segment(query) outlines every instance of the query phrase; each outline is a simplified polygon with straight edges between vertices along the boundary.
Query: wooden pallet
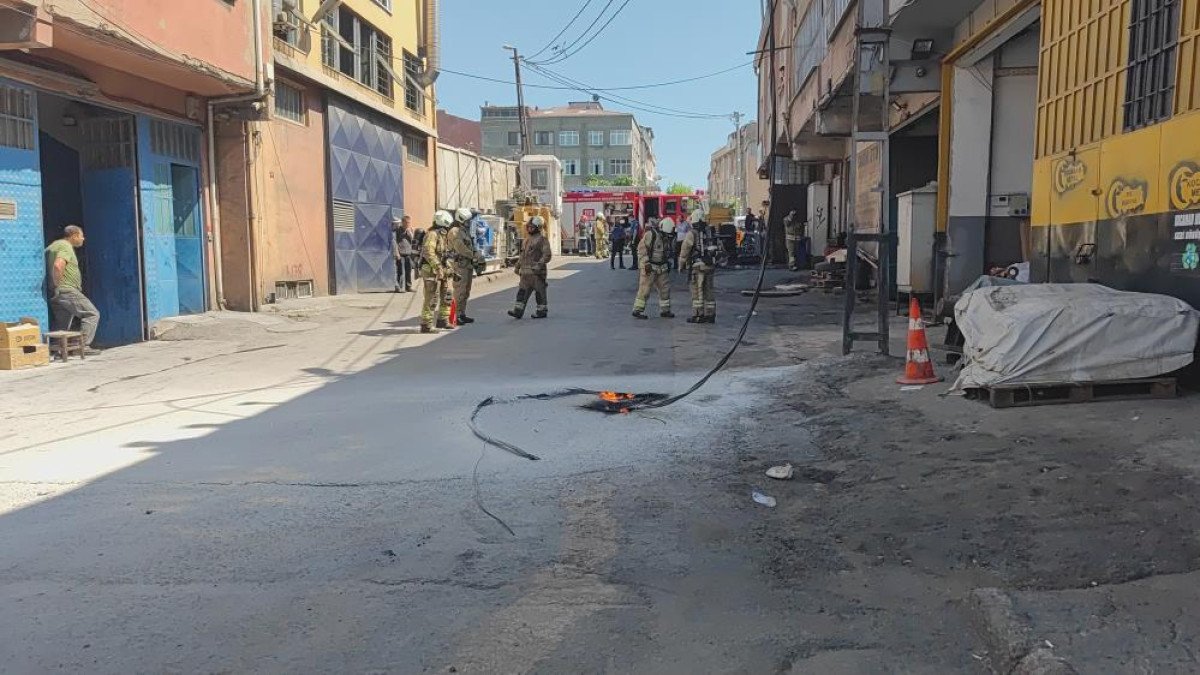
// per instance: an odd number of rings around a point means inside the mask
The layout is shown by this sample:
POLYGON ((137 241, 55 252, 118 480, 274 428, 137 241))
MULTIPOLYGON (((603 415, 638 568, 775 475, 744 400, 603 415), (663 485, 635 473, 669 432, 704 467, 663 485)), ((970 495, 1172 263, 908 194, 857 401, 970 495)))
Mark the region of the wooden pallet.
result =
POLYGON ((1074 384, 1070 383, 1002 386, 983 389, 992 408, 1006 408, 1119 400, 1158 399, 1175 398, 1178 394, 1176 378, 1149 378, 1144 379, 1074 384))

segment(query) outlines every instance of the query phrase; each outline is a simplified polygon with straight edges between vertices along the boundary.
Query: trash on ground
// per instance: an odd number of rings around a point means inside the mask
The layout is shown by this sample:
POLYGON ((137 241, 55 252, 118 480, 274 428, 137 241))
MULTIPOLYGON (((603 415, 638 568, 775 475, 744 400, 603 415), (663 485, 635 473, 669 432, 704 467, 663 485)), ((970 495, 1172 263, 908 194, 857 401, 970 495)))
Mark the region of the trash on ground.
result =
POLYGON ((766 471, 766 476, 779 480, 790 480, 794 475, 794 467, 789 463, 779 466, 773 466, 766 471))
POLYGON ((758 491, 753 491, 752 496, 753 500, 757 503, 768 507, 773 508, 778 504, 775 498, 764 494, 758 491))
POLYGON ((905 385, 900 388, 900 390, 905 392, 910 391, 916 391, 924 389, 926 385, 905 385))

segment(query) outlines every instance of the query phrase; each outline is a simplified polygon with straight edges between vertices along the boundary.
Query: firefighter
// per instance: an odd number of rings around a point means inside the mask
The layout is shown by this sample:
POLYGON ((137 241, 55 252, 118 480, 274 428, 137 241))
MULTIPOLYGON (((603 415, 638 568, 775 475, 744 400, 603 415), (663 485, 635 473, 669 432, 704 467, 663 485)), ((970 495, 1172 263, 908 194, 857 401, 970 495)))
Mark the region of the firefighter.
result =
MULTIPOLYGON (((645 311, 651 289, 657 289, 659 300, 660 318, 674 318, 670 304, 669 263, 673 253, 668 238, 660 229, 660 221, 651 219, 648 226, 637 247, 640 266, 639 273, 639 286, 632 313, 634 318, 642 320, 647 319, 645 311)), ((670 225, 673 231, 673 220, 670 225)))
POLYGON ((545 319, 548 315, 547 292, 547 266, 552 257, 550 242, 541 234, 545 223, 541 216, 533 216, 526 225, 527 236, 523 243, 520 257, 515 270, 520 279, 520 283, 514 308, 507 313, 518 321, 523 317, 530 294, 535 295, 537 306, 536 312, 531 317, 535 319, 545 319))
POLYGON ((601 213, 596 216, 594 229, 595 235, 595 259, 605 259, 609 257, 608 246, 608 226, 605 214, 601 213))
POLYGON ((464 326, 476 321, 467 315, 467 308, 473 283, 473 277, 484 265, 483 255, 476 249, 474 242, 473 224, 474 212, 467 208, 461 208, 456 211, 454 218, 455 222, 449 229, 447 235, 448 256, 451 261, 451 270, 453 282, 453 296, 457 310, 457 326, 464 326))
POLYGON ((421 316, 421 333, 435 333, 434 320, 438 329, 449 329, 453 327, 449 323, 451 296, 449 278, 452 271, 449 267, 447 241, 448 231, 453 222, 453 217, 449 212, 442 210, 435 214, 432 227, 425 235, 421 244, 419 272, 423 282, 424 298, 421 316))
POLYGON ((794 209, 788 213, 783 222, 790 270, 796 271, 809 266, 809 255, 807 251, 805 232, 805 224, 794 209))
POLYGON ((716 307, 714 289, 715 258, 707 245, 707 225, 700 210, 698 208, 691 216, 691 227, 683 239, 678 262, 679 270, 690 270, 690 284, 692 299, 693 315, 687 319, 688 324, 715 323, 715 311, 716 307))

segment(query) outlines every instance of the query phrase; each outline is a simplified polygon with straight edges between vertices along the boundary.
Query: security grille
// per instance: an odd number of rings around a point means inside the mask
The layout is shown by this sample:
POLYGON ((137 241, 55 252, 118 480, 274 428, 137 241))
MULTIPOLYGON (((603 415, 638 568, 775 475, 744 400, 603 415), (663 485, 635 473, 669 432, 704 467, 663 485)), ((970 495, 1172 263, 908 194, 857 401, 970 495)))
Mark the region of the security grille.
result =
POLYGON ((275 285, 275 301, 291 299, 301 299, 314 297, 314 284, 312 280, 301 280, 299 281, 277 281, 275 285))
POLYGON ((84 168, 95 170, 133 167, 135 154, 134 141, 135 133, 132 119, 127 117, 88 118, 81 123, 80 127, 83 140, 82 163, 84 168))
POLYGON ((1173 113, 1176 78, 1176 57, 1179 35, 1178 0, 1132 0, 1131 7, 1129 60, 1127 75, 1124 130, 1129 131, 1153 124, 1169 118, 1173 113))
POLYGON ((36 132, 35 127, 35 106, 32 92, 11 87, 0 85, 0 146, 32 151, 35 147, 36 132))
POLYGON ((275 84, 275 95, 274 112, 280 117, 301 124, 306 124, 306 109, 304 95, 302 90, 278 79, 275 84))
POLYGON ((429 159, 427 139, 423 136, 408 132, 403 133, 403 143, 405 148, 407 160, 410 162, 422 165, 428 165, 429 159))
POLYGON ((332 209, 333 213, 333 228, 335 231, 354 232, 355 228, 355 208, 353 203, 339 200, 334 200, 332 209))
POLYGON ((195 129, 186 126, 158 120, 150 120, 150 141, 151 151, 156 154, 198 164, 200 160, 200 136, 195 129))

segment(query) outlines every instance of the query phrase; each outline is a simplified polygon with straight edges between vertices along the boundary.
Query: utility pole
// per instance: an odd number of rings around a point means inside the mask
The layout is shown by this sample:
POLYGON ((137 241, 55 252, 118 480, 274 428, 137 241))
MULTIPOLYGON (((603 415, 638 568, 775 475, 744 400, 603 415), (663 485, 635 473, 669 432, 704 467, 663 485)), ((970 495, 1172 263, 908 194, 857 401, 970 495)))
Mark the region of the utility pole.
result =
POLYGON ((512 52, 512 59, 514 63, 518 110, 519 130, 521 142, 521 150, 523 156, 530 154, 530 141, 528 135, 528 124, 525 104, 524 103, 522 80, 521 61, 518 49, 509 45, 503 45, 504 49, 512 52))
POLYGON ((749 207, 748 200, 748 185, 746 169, 745 154, 743 143, 742 126, 741 122, 743 114, 739 112, 733 112, 733 118, 735 125, 735 130, 737 154, 736 172, 738 176, 738 181, 736 186, 741 206, 743 209, 749 207))

